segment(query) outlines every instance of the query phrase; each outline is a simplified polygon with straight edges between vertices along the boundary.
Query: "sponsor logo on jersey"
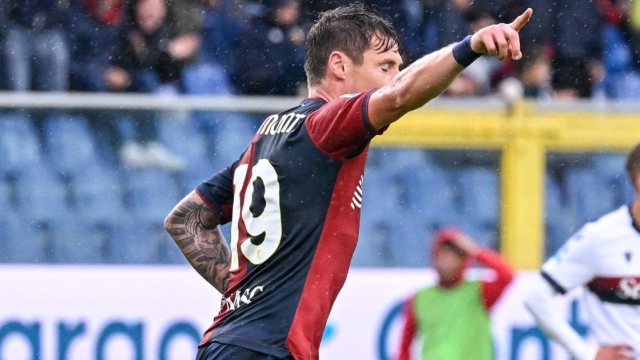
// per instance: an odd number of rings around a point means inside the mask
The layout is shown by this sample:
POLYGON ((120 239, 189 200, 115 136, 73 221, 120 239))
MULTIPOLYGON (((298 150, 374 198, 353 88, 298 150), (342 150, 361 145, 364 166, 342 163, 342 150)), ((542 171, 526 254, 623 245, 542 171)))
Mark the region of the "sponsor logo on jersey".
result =
POLYGON ((264 286, 254 286, 254 287, 246 289, 243 291, 238 289, 235 293, 228 297, 223 297, 221 300, 221 309, 220 313, 222 313, 235 310, 247 304, 250 304, 254 298, 264 291, 264 286))
POLYGON ((616 293, 620 298, 625 299, 640 300, 640 283, 634 278, 622 278, 619 283, 619 288, 616 293))

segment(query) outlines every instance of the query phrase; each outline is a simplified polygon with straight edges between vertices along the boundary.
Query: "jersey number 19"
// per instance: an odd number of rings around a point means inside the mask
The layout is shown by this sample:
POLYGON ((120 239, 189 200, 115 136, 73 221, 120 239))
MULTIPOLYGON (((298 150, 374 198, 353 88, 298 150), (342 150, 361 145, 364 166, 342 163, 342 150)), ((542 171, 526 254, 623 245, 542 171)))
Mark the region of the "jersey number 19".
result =
POLYGON ((244 195, 241 192, 247 175, 248 165, 243 163, 236 168, 233 179, 234 191, 233 210, 232 214, 231 245, 232 258, 230 270, 235 271, 239 269, 238 247, 239 237, 239 221, 241 217, 246 229, 247 239, 240 244, 240 250, 246 259, 255 265, 262 264, 276 252, 282 237, 282 228, 280 204, 280 187, 276 171, 272 164, 266 159, 261 159, 253 166, 250 179, 244 195))

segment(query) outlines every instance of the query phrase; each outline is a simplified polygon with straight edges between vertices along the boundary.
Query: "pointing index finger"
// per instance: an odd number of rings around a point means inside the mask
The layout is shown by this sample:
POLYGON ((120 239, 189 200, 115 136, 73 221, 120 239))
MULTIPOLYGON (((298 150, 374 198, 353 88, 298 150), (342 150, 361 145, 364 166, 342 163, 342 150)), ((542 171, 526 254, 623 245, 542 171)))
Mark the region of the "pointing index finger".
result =
POLYGON ((531 17, 534 11, 530 8, 528 8, 525 12, 516 18, 510 25, 514 30, 518 31, 528 22, 531 17))

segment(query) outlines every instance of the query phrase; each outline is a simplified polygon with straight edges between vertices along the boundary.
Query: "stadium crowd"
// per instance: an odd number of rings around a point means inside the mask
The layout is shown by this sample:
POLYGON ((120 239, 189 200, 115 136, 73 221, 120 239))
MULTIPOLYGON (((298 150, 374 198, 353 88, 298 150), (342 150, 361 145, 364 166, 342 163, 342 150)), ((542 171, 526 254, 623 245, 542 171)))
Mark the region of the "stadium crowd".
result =
MULTIPOLYGON (((303 67, 305 35, 316 13, 350 1, 267 0, 0 0, 0 46, 3 61, 0 88, 5 90, 84 91, 209 94, 296 95, 306 91, 303 67)), ((400 30, 403 39, 405 64, 486 25, 512 18, 528 7, 540 9, 522 34, 524 62, 500 61, 487 58, 477 62, 447 91, 448 95, 476 96, 503 93, 528 97, 586 98, 596 96, 623 98, 640 96, 640 76, 636 73, 640 60, 640 5, 628 0, 528 0, 524 1, 500 0, 364 0, 366 4, 373 5, 400 30)))
MULTIPOLYGON (((180 262, 185 260, 174 247, 134 257, 130 238, 144 250, 168 244, 160 222, 180 198, 212 173, 236 160, 266 114, 197 111, 188 114, 154 111, 19 109, 1 109, 0 120, 0 212, 11 216, 0 220, 0 228, 11 240, 0 244, 0 262, 180 262), (102 246, 85 248, 69 240, 95 237, 102 246), (26 237, 37 238, 28 252, 21 240, 26 237)), ((315 14, 349 1, 271 0, 0 0, 0 90, 139 92, 168 96, 181 93, 202 95, 243 94, 304 95, 304 40, 315 14)), ((528 97, 548 98, 609 97, 619 98, 640 96, 640 78, 635 67, 640 63, 640 43, 636 38, 640 10, 622 1, 552 0, 366 0, 394 23, 403 36, 405 64, 491 22, 509 20, 528 6, 551 10, 537 12, 522 34, 524 60, 516 62, 479 59, 446 91, 448 96, 485 95, 517 91, 528 97)), ((485 245, 497 248, 499 212, 498 152, 375 148, 370 152, 365 189, 390 207, 364 206, 362 236, 371 246, 358 247, 353 263, 359 266, 426 266, 427 239, 439 227, 457 225, 485 245), (392 246, 400 240, 408 246, 392 246), (415 183, 435 184, 423 188, 415 183)), ((596 218, 629 199, 630 187, 620 174, 622 157, 615 154, 581 155, 554 154, 548 157, 545 196, 547 255, 553 254, 579 223, 596 218)))

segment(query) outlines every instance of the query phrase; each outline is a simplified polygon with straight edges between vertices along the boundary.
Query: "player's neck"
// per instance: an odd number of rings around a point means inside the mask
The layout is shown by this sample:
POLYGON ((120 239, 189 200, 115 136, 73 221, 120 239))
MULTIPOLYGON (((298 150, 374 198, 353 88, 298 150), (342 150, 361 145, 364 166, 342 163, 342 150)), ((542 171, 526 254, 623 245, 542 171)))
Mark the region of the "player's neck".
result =
POLYGON ((338 98, 343 95, 355 91, 348 91, 350 90, 346 85, 344 81, 341 81, 326 77, 320 82, 322 83, 312 86, 310 86, 308 91, 310 98, 320 98, 328 102, 338 98))
POLYGON ((331 91, 328 90, 321 86, 316 86, 314 87, 310 87, 309 90, 309 98, 319 98, 324 100, 328 102, 340 96, 341 95, 336 95, 331 91))
POLYGON ((631 205, 631 214, 633 221, 636 225, 640 225, 640 195, 636 195, 636 197, 631 205))

